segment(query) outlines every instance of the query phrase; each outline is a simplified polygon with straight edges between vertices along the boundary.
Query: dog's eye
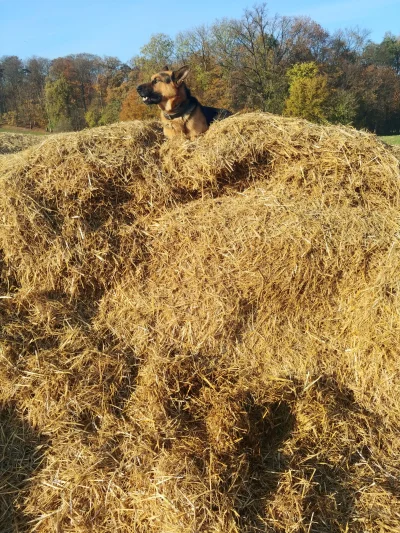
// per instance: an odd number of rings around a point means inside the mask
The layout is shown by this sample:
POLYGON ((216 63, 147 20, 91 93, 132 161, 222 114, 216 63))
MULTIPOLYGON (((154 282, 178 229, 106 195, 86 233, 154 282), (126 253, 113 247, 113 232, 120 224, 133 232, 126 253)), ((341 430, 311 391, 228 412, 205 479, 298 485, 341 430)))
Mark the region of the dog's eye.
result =
POLYGON ((153 85, 157 84, 159 80, 157 79, 153 79, 152 81, 152 85, 153 85))

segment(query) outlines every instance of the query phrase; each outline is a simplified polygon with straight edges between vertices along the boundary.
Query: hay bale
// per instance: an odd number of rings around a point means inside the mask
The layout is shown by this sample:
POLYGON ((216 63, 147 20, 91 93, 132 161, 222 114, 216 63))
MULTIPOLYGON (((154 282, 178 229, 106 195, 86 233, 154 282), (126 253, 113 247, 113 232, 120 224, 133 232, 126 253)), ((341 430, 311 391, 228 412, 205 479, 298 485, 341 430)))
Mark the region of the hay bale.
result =
POLYGON ((26 152, 18 158, 8 160, 3 165, 1 183, 4 193, 0 201, 0 210, 8 215, 0 230, 0 245, 4 251, 5 260, 16 266, 20 283, 40 291, 61 292, 76 300, 85 292, 87 302, 102 291, 119 268, 124 268, 122 262, 125 234, 130 242, 140 238, 135 226, 139 215, 149 209, 153 194, 162 196, 165 188, 159 175, 155 171, 151 177, 156 143, 160 140, 160 133, 154 124, 142 125, 138 122, 76 133, 51 136, 41 145, 26 152), (151 176, 148 183, 143 178, 147 170, 151 176))
POLYGON ((400 273, 399 221, 400 185, 399 161, 373 136, 346 128, 316 126, 303 121, 257 113, 232 117, 215 125, 194 142, 164 143, 156 124, 135 122, 52 138, 3 165, 2 182, 7 193, 0 201, 0 239, 2 270, 0 365, 0 401, 13 405, 40 437, 51 437, 40 464, 18 501, 20 514, 31 519, 32 531, 119 532, 218 533, 362 531, 395 531, 399 524, 398 485, 400 364, 398 356, 400 273))
POLYGON ((162 148, 164 168, 187 188, 202 191, 205 185, 227 183, 240 190, 248 186, 249 182, 260 179, 266 182, 267 190, 282 191, 285 197, 300 194, 315 195, 326 204, 342 202, 355 203, 362 201, 373 202, 376 194, 378 203, 382 195, 389 196, 397 193, 398 161, 388 148, 373 135, 345 127, 315 125, 303 120, 284 118, 264 113, 252 113, 233 117, 210 129, 205 136, 193 143, 165 144, 162 148), (362 195, 368 187, 368 195, 362 195))
POLYGON ((2 532, 24 531, 28 529, 27 518, 19 509, 27 490, 28 481, 40 464, 45 444, 36 433, 17 413, 14 405, 0 403, 0 454, 1 458, 0 477, 0 523, 2 532))
POLYGON ((0 132, 0 155, 9 154, 19 152, 39 143, 43 140, 41 136, 39 136, 28 134, 9 133, 5 132, 0 132))
POLYGON ((389 345, 394 358, 397 334, 389 318, 397 313, 399 276, 398 207, 387 205, 384 211, 366 211, 364 207, 322 207, 319 201, 297 202, 283 200, 256 187, 236 196, 196 202, 167 214, 152 225, 146 277, 142 283, 131 272, 103 299, 100 311, 109 328, 144 358, 155 342, 162 353, 202 353, 219 358, 228 352, 233 358, 238 342, 245 365, 252 361, 255 368, 268 365, 270 375, 274 366, 278 375, 314 371, 320 364, 321 350, 324 354, 324 365, 332 357, 330 372, 337 372, 338 351, 347 363, 350 354, 357 353, 357 364, 365 365, 361 377, 356 367, 353 386, 374 397, 378 394, 371 383, 360 382, 368 376, 373 380, 389 345), (384 335, 384 346, 376 342, 376 335, 384 335), (338 340, 338 322, 341 333, 338 340), (359 353, 365 353, 365 362, 359 353))
POLYGON ((390 147, 392 148, 391 149, 395 156, 400 160, 400 146, 398 145, 394 145, 390 147))

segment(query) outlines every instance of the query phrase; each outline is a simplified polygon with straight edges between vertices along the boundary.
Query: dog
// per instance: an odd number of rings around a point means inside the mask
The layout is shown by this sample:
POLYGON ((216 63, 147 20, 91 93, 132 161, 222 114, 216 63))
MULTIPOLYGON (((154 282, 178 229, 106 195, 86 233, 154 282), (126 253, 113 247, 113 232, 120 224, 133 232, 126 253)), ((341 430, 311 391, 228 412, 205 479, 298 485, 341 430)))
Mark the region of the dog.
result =
POLYGON ((169 139, 180 136, 183 136, 191 140, 208 130, 210 124, 216 120, 221 120, 233 114, 229 110, 203 106, 190 92, 184 81, 188 75, 190 70, 188 66, 184 66, 175 71, 169 70, 166 65, 163 70, 153 75, 150 82, 142 84, 137 87, 137 91, 143 101, 147 105, 158 105, 161 110, 161 120, 165 136, 169 139))

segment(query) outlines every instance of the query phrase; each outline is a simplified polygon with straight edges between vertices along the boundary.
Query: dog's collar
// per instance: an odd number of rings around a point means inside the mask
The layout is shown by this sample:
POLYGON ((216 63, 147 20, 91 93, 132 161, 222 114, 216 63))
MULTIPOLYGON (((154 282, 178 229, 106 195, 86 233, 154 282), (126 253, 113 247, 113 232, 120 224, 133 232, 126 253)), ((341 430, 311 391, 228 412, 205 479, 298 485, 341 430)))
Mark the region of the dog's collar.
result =
POLYGON ((198 102, 195 97, 191 97, 190 99, 176 107, 172 113, 163 112, 164 116, 167 120, 171 120, 182 117, 187 116, 188 119, 192 113, 197 106, 198 102))

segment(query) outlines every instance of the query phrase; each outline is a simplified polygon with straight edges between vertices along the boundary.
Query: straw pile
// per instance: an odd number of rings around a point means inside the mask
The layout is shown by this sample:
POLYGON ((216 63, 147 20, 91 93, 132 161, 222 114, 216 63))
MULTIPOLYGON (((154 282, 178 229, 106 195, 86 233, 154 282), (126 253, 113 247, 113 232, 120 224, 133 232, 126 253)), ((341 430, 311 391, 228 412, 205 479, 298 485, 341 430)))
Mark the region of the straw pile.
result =
POLYGON ((396 157, 400 160, 400 145, 392 145, 391 148, 392 151, 396 157))
POLYGON ((43 138, 39 136, 29 134, 7 133, 2 132, 0 135, 0 155, 13 153, 18 152, 36 144, 43 140, 43 138))
POLYGON ((5 451, 5 481, 0 484, 0 531, 70 532, 207 533, 400 531, 400 406, 400 323, 399 160, 373 136, 346 128, 318 126, 299 120, 255 113, 231 117, 217 124, 195 142, 164 142, 157 122, 134 122, 48 138, 43 144, 0 161, 0 260, 1 282, 0 398, 2 427, 0 445, 5 451))

